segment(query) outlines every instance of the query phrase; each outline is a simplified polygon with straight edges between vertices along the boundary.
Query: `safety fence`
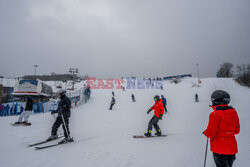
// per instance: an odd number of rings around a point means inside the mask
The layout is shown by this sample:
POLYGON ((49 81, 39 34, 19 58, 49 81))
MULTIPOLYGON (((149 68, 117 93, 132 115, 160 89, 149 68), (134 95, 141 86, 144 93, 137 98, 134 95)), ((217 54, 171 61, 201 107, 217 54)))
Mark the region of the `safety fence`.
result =
MULTIPOLYGON (((0 104, 0 116, 7 116, 18 115, 22 113, 24 111, 26 102, 25 104, 25 102, 14 101, 16 102, 4 103, 6 104, 0 104)), ((86 103, 87 98, 85 92, 85 88, 83 88, 76 90, 67 92, 67 95, 70 99, 72 108, 73 108, 82 104, 86 103)), ((56 110, 58 106, 58 101, 55 100, 55 101, 42 102, 36 103, 33 104, 33 114, 50 112, 52 110, 56 110)))

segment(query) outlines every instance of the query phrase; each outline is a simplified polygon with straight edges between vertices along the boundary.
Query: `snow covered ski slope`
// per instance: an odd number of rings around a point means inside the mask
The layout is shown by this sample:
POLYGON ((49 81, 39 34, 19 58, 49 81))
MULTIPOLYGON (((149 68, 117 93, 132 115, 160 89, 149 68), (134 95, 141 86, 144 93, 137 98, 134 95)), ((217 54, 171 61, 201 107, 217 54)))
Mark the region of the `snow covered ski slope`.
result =
MULTIPOLYGON (((16 121, 18 117, 0 117, 0 129, 1 133, 0 142, 0 167, 50 167, 52 166, 65 167, 150 167, 154 166, 161 167, 201 167, 203 164, 206 140, 202 133, 207 126, 209 113, 211 112, 210 106, 210 96, 213 91, 217 89, 222 89, 230 93, 231 97, 231 105, 236 108, 239 115, 241 126, 241 130, 240 134, 236 136, 238 141, 239 153, 233 167, 250 167, 250 125, 249 121, 250 117, 249 105, 250 89, 240 86, 231 79, 216 79, 214 78, 202 79, 202 86, 198 88, 192 86, 197 82, 197 78, 188 78, 183 80, 178 84, 172 84, 168 81, 164 81, 164 90, 113 90, 115 93, 116 103, 112 111, 109 110, 109 105, 112 97, 111 90, 92 90, 91 99, 87 104, 73 108, 70 123, 71 136, 74 137, 75 142, 67 144, 40 150, 36 150, 28 145, 45 139, 49 136, 54 119, 49 113, 45 114, 31 115, 30 120, 32 126, 25 127, 21 126, 15 127, 9 124, 16 121), (153 98, 155 94, 164 95, 167 99, 167 104, 168 112, 159 123, 163 134, 167 134, 167 137, 157 137, 146 139, 135 139, 132 135, 143 135, 146 131, 148 122, 153 115, 152 111, 148 116, 146 112, 154 103, 153 98), (199 95, 199 103, 195 103, 195 92, 199 95), (135 96, 136 102, 132 102, 131 96, 132 92, 135 96)), ((215 167, 211 152, 208 151, 207 167, 215 167)), ((51 144, 59 142, 53 140, 51 144)), ((62 128, 59 133, 63 133, 62 128)))

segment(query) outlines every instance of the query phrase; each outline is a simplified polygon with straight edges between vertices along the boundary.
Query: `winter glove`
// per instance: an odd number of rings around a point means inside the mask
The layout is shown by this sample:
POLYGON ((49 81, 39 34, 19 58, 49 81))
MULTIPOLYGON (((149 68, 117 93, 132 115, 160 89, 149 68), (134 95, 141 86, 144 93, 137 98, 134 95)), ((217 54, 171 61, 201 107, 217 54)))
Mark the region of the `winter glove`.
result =
POLYGON ((149 109, 147 112, 147 114, 149 114, 151 110, 149 109))
POLYGON ((160 114, 159 117, 160 120, 162 120, 162 116, 164 115, 160 114))
POLYGON ((55 114, 56 112, 56 110, 51 110, 51 115, 55 114))

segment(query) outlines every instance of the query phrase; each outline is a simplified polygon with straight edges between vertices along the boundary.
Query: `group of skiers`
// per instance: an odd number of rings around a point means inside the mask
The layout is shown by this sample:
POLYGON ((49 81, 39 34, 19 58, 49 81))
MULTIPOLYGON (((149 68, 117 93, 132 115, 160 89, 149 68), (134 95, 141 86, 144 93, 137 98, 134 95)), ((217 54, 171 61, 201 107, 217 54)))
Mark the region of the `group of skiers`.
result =
MULTIPOLYGON (((236 158, 235 154, 238 153, 237 143, 235 135, 240 133, 240 125, 238 116, 236 110, 232 107, 228 105, 230 101, 230 95, 226 92, 222 90, 217 90, 212 93, 211 98, 212 104, 211 106, 214 111, 210 114, 209 118, 209 122, 207 128, 203 133, 207 138, 210 138, 210 148, 213 154, 214 161, 217 167, 232 167, 233 163, 236 158)), ((154 109, 154 115, 150 121, 149 121, 147 133, 143 134, 148 137, 152 136, 151 135, 152 129, 154 127, 156 131, 155 135, 161 136, 161 130, 157 123, 161 120, 164 113, 164 105, 163 102, 164 100, 160 99, 157 94, 154 98, 155 103, 147 112, 148 115, 154 109)), ((198 96, 196 93, 195 97, 198 102, 198 96)))
MULTIPOLYGON (((230 101, 230 95, 226 92, 221 90, 217 90, 212 93, 211 98, 212 104, 211 106, 214 111, 210 114, 209 118, 209 122, 207 127, 203 134, 208 138, 210 138, 210 147, 213 154, 214 160, 217 167, 232 167, 233 163, 236 158, 235 154, 238 152, 236 137, 234 136, 240 132, 240 125, 238 116, 236 110, 232 107, 228 105, 230 101)), ((73 138, 70 137, 69 124, 69 118, 71 114, 70 107, 71 109, 71 104, 70 99, 66 95, 64 90, 60 94, 60 101, 58 105, 58 109, 51 112, 51 114, 58 113, 58 115, 52 127, 51 134, 47 141, 53 140, 58 138, 57 132, 59 128, 62 124, 65 138, 59 143, 69 142, 73 142, 73 138)), ((154 109, 154 115, 150 121, 149 120, 147 131, 144 135, 147 137, 151 137, 153 126, 156 131, 155 136, 161 136, 162 132, 158 124, 159 120, 162 120, 163 112, 167 113, 166 104, 166 99, 162 94, 161 99, 157 94, 154 98, 155 103, 147 112, 148 115, 154 109)), ((32 109, 33 103, 31 98, 28 97, 26 105, 25 110, 19 117, 17 124, 21 123, 24 117, 24 123, 28 123, 29 114, 32 109)), ((110 107, 111 111, 115 103, 114 92, 112 92, 112 99, 110 107)), ((135 102, 134 96, 132 93, 132 101, 135 102)), ((198 96, 196 93, 197 98, 198 100, 198 96)))
MULTIPOLYGON (((65 138, 61 141, 58 143, 72 142, 73 140, 74 139, 70 137, 69 124, 69 118, 71 115, 71 103, 70 99, 66 96, 66 91, 62 90, 63 91, 58 92, 60 99, 57 110, 50 110, 52 111, 51 114, 59 113, 58 114, 52 127, 51 134, 51 136, 46 140, 49 141, 54 140, 58 138, 57 132, 59 127, 62 125, 64 132, 64 134, 65 138)), ((28 97, 26 102, 25 111, 22 112, 19 117, 18 120, 14 125, 18 125, 21 124, 27 126, 32 125, 28 121, 29 116, 33 109, 33 100, 30 98, 32 97, 28 97), (25 119, 24 120, 24 121, 21 120, 25 119)))

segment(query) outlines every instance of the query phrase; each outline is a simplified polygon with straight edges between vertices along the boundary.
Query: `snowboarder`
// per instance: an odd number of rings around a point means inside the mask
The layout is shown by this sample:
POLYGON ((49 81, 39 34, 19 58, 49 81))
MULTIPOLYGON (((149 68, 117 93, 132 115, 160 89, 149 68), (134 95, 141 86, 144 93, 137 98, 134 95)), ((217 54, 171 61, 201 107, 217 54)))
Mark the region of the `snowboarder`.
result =
POLYGON ((151 135, 153 125, 156 131, 155 135, 160 136, 161 136, 161 130, 158 125, 159 120, 161 120, 164 113, 164 107, 162 101, 158 95, 157 95, 154 97, 155 103, 147 112, 148 115, 153 109, 154 111, 154 115, 151 120, 150 120, 148 125, 148 129, 147 133, 143 134, 147 137, 150 137, 151 135))
POLYGON ((58 109, 51 112, 51 114, 58 113, 58 115, 52 127, 51 136, 46 140, 49 141, 59 138, 58 137, 57 132, 58 128, 62 125, 64 132, 64 134, 65 138, 59 143, 71 142, 74 140, 70 137, 69 124, 69 118, 71 114, 70 107, 71 109, 71 103, 70 99, 65 95, 66 91, 61 91, 59 94, 61 100, 60 101, 58 105, 58 109))
POLYGON ((111 101, 109 110, 113 110, 112 109, 115 103, 115 98, 113 96, 111 101))
POLYGON ((199 102, 198 95, 196 92, 195 97, 195 102, 199 102))
POLYGON ((214 160, 217 167, 232 167, 233 163, 236 158, 235 154, 238 152, 237 146, 237 142, 235 136, 235 134, 239 134, 240 130, 240 125, 238 116, 236 111, 233 107, 229 106, 228 105, 230 101, 230 96, 227 92, 220 90, 216 90, 211 95, 212 107, 214 111, 210 114, 209 118, 209 122, 207 128, 203 133, 206 137, 210 138, 210 148, 213 153, 214 160))
POLYGON ((132 98, 132 102, 135 102, 135 98, 133 93, 131 97, 132 98))
POLYGON ((28 126, 32 124, 28 122, 28 120, 29 116, 33 109, 33 100, 29 97, 28 96, 26 104, 25 109, 20 115, 17 122, 14 123, 17 124, 21 124, 26 125, 28 126), (22 123, 22 121, 24 117, 24 121, 22 123))
POLYGON ((162 101, 165 111, 165 115, 167 113, 167 109, 166 106, 167 102, 165 97, 162 95, 161 96, 162 101))
POLYGON ((115 96, 113 90, 112 93, 113 98, 115 96))

